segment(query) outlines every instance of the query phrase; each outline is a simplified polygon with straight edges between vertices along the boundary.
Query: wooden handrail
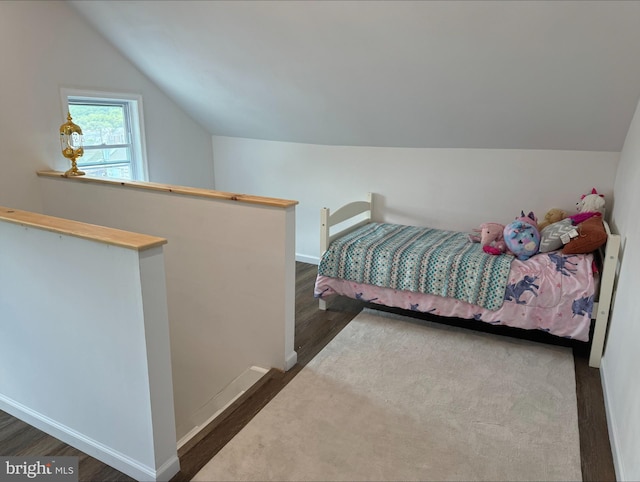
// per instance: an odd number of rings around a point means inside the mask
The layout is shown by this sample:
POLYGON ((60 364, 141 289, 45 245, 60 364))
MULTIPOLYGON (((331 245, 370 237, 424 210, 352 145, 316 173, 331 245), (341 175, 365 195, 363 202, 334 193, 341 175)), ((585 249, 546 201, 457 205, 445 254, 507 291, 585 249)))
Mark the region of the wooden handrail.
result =
POLYGON ((70 220, 31 212, 18 210, 0 206, 0 221, 26 226, 75 237, 135 250, 141 251, 166 244, 167 240, 163 238, 90 224, 70 220))
POLYGON ((71 177, 64 176, 64 173, 57 171, 38 171, 37 175, 43 177, 52 177, 84 182, 105 184, 115 186, 119 186, 178 194, 223 200, 235 201, 247 203, 263 205, 280 208, 288 208, 297 205, 298 201, 225 192, 200 188, 140 181, 135 181, 101 178, 89 176, 71 177))

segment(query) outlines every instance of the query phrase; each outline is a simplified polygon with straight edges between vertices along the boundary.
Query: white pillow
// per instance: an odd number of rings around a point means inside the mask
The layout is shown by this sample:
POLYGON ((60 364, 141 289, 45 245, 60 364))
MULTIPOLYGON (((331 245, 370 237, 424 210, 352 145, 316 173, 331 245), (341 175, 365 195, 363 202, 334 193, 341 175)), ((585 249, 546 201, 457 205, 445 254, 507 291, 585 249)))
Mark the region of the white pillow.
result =
POLYGON ((544 253, 559 249, 563 247, 563 243, 561 239, 561 236, 571 231, 574 227, 570 219, 566 218, 543 228, 540 234, 541 238, 539 252, 544 253))

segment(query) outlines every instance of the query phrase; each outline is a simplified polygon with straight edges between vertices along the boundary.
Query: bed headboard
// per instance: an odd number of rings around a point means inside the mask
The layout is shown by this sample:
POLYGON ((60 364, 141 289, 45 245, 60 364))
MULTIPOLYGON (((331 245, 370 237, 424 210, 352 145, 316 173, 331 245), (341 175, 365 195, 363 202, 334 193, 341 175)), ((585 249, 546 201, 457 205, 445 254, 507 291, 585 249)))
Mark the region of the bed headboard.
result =
POLYGON ((367 197, 367 201, 358 201, 347 204, 339 208, 335 212, 331 213, 329 208, 321 208, 320 258, 327 249, 331 241, 350 232, 371 221, 373 208, 373 203, 374 193, 368 193, 367 197), (339 230, 332 232, 331 228, 339 224, 344 223, 366 212, 365 218, 354 224, 346 224, 339 230))

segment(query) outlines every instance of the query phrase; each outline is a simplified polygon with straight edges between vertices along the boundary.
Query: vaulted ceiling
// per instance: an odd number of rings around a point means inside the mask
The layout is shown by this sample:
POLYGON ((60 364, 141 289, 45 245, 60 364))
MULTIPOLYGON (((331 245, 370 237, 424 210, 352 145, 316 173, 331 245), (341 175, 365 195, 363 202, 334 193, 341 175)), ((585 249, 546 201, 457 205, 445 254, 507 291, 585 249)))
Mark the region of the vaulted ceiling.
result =
POLYGON ((640 1, 586 1, 565 2, 449 1, 143 1, 72 1, 72 5, 143 72, 214 135, 324 144, 402 147, 503 148, 620 151, 640 94, 640 1))

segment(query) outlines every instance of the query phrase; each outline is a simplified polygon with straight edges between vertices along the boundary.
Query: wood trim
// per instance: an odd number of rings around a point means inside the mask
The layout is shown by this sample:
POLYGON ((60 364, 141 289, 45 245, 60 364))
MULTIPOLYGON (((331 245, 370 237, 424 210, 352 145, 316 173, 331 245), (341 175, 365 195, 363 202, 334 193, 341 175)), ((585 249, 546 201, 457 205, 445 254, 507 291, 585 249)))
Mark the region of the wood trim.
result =
POLYGON ((26 211, 18 210, 0 206, 0 221, 5 221, 11 223, 84 239, 135 250, 141 251, 166 244, 167 240, 163 238, 79 222, 26 211))
POLYGON ((90 176, 68 177, 64 176, 64 173, 57 171, 37 171, 38 177, 51 177, 83 182, 103 184, 107 185, 149 190, 182 195, 187 195, 220 200, 234 201, 262 205, 279 208, 288 208, 297 205, 298 201, 225 192, 199 188, 175 185, 139 181, 119 180, 94 177, 90 176))

